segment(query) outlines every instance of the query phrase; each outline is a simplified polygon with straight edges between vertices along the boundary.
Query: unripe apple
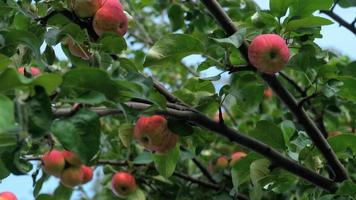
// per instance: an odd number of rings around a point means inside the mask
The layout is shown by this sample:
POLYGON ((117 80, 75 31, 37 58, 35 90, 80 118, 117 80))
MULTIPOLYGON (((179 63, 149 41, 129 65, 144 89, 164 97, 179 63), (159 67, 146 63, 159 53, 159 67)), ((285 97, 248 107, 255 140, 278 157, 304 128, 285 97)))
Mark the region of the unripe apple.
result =
POLYGON ((42 167, 44 171, 48 174, 58 177, 60 176, 65 166, 65 160, 63 156, 61 151, 55 150, 51 150, 43 155, 41 159, 42 161, 43 166, 42 167))
POLYGON ((167 120, 163 116, 159 115, 148 116, 150 117, 141 116, 136 123, 134 130, 134 138, 142 145, 149 150, 155 151, 159 153, 165 153, 175 147, 177 140, 177 136, 168 129, 167 120))
POLYGON ((17 197, 11 192, 1 192, 0 195, 0 200, 17 200, 17 197))
POLYGON ((106 0, 103 5, 96 13, 94 17, 93 23, 93 27, 96 33, 100 36, 105 32, 112 32, 122 36, 127 32, 128 26, 128 20, 122 8, 122 6, 119 1, 115 0, 106 0))
MULTIPOLYGON (((31 74, 32 76, 36 76, 40 75, 41 72, 39 68, 35 67, 30 67, 31 74)), ((19 69, 18 67, 18 72, 23 75, 24 75, 25 69, 25 67, 20 67, 19 69)))
POLYGON ((93 172, 92 168, 89 167, 85 165, 82 165, 81 168, 83 172, 83 177, 82 184, 88 183, 88 182, 92 180, 93 176, 93 172))
POLYGON ((66 43, 70 52, 72 55, 80 58, 84 60, 89 60, 91 56, 91 52, 90 54, 88 47, 84 46, 86 45, 81 45, 75 44, 72 38, 68 37, 66 41, 66 43))
POLYGON ((260 71, 265 73, 272 74, 276 73, 282 70, 288 61, 289 59, 289 50, 287 45, 284 39, 278 35, 274 34, 262 34, 254 38, 248 49, 248 57, 250 62, 254 66, 260 71))
POLYGON ((271 98, 273 95, 273 90, 272 89, 268 87, 268 89, 267 87, 264 91, 264 96, 268 98, 271 98))
POLYGON ((101 0, 70 0, 69 3, 70 4, 69 7, 73 9, 76 15, 83 18, 90 17, 94 16, 94 15, 100 7, 100 4, 101 0))
POLYGON ((239 151, 234 153, 231 155, 231 157, 230 166, 234 166, 238 161, 247 155, 245 152, 241 152, 239 151))
POLYGON ((63 171, 60 177, 61 181, 62 184, 67 187, 72 188, 81 184, 82 184, 84 173, 81 167, 76 166, 72 166, 63 170, 63 171))
POLYGON ((216 168, 219 169, 223 169, 227 167, 229 163, 226 157, 224 156, 220 156, 216 161, 216 168))
POLYGON ((65 151, 62 152, 62 154, 66 162, 70 165, 76 166, 80 166, 82 164, 80 159, 77 155, 70 151, 65 150, 65 151))
POLYGON ((137 187, 135 178, 129 173, 127 172, 118 172, 113 176, 112 181, 112 189, 113 193, 120 197, 125 197, 131 194, 135 191, 137 187))

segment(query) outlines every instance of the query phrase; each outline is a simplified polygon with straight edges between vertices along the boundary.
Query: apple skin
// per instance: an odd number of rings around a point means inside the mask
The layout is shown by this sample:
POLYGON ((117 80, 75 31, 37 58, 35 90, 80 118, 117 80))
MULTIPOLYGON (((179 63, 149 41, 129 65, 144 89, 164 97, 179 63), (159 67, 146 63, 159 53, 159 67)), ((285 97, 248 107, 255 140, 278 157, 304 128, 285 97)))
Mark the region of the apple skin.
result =
MULTIPOLYGON (((41 74, 41 72, 39 68, 35 67, 30 67, 31 75, 33 76, 37 76, 41 74)), ((23 75, 24 75, 25 67, 20 67, 19 69, 18 67, 18 72, 23 75)))
POLYGON ((70 151, 66 150, 62 152, 62 154, 65 160, 69 165, 76 166, 81 166, 82 163, 80 159, 77 155, 70 151))
POLYGON ((58 177, 60 176, 65 166, 65 160, 63 156, 61 151, 55 150, 51 150, 43 155, 41 159, 42 161, 43 166, 42 167, 44 171, 48 174, 58 177))
POLYGON ((112 183, 111 181, 112 189, 113 193, 118 196, 121 197, 126 197, 134 192, 137 188, 136 181, 134 177, 130 173, 126 172, 117 172, 112 178, 112 183))
POLYGON ((123 10, 122 6, 119 1, 115 0, 106 0, 103 4, 101 8, 97 11, 94 17, 93 23, 93 27, 96 33, 100 36, 105 32, 112 32, 117 34, 121 36, 125 35, 128 29, 128 19, 123 10))
POLYGON ((155 115, 151 116, 141 116, 136 123, 134 130, 134 138, 143 146, 147 149, 153 151, 164 154, 170 150, 175 147, 176 143, 177 143, 178 137, 168 129, 167 120, 163 116, 159 115, 155 115))
POLYGON ((234 166, 238 161, 247 155, 245 152, 237 151, 239 152, 234 152, 231 156, 230 166, 234 166))
POLYGON ((63 171, 60 177, 61 181, 61 183, 65 186, 69 188, 72 188, 81 184, 82 184, 84 173, 81 167, 73 166, 72 166, 63 170, 63 171))
POLYGON ((91 53, 90 53, 88 48, 84 45, 79 45, 74 43, 73 39, 72 39, 68 37, 66 40, 66 43, 70 52, 72 55, 80 58, 84 60, 89 60, 91 56, 91 53))
POLYGON ((82 18, 92 17, 97 11, 100 8, 101 0, 69 0, 68 3, 69 3, 69 7, 74 11, 76 15, 82 18))
POLYGON ((272 89, 268 87, 268 89, 267 87, 264 91, 264 96, 268 98, 271 98, 273 95, 273 90, 272 89))
POLYGON ((17 200, 17 197, 11 192, 1 192, 0 195, 0 200, 17 200))
POLYGON ((227 167, 229 163, 227 158, 224 156, 220 156, 216 161, 216 168, 219 169, 223 169, 227 167))
POLYGON ((93 172, 92 168, 89 167, 85 165, 83 165, 82 164, 81 169, 83 172, 83 177, 82 184, 83 184, 87 183, 91 181, 93 177, 93 172))
POLYGON ((255 37, 252 41, 248 49, 248 57, 250 62, 254 66, 260 71, 269 74, 273 74, 278 72, 282 70, 288 61, 290 55, 288 47, 284 39, 276 34, 262 34, 255 37))

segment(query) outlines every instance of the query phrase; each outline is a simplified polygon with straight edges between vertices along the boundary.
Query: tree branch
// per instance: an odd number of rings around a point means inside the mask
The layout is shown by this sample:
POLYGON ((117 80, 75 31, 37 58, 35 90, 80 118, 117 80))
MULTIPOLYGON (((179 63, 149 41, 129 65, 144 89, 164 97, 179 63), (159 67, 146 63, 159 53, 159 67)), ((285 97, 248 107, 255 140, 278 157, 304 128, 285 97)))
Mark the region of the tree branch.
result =
POLYGON ((351 23, 349 23, 343 19, 338 15, 333 12, 334 11, 328 10, 320 10, 320 13, 322 13, 328 16, 334 20, 335 21, 339 23, 339 25, 344 27, 350 31, 355 35, 356 35, 356 27, 355 27, 353 22, 351 23))
MULTIPOLYGON (((178 110, 170 108, 167 108, 167 110, 161 110, 157 111, 157 114, 161 114, 169 116, 188 121, 195 124, 212 131, 227 138, 231 141, 246 147, 266 157, 272 162, 277 164, 281 167, 290 172, 308 181, 313 184, 330 191, 335 191, 334 185, 333 181, 327 178, 323 177, 316 173, 300 165, 294 161, 289 158, 284 157, 281 153, 261 142, 236 131, 224 125, 222 125, 218 122, 216 122, 202 114, 196 111, 184 110, 178 110)), ((133 109, 139 110, 143 110, 150 107, 152 105, 150 104, 133 102, 129 102, 125 105, 133 109)), ((116 114, 121 113, 121 109, 116 109, 117 112, 113 112, 115 109, 109 108, 107 112, 105 108, 93 108, 92 110, 100 115, 104 114, 116 114)), ((70 109, 57 109, 53 112, 55 117, 59 117, 66 116, 66 112, 70 112, 70 109)))
MULTIPOLYGON (((303 126, 305 130, 316 146, 321 152, 324 157, 335 173, 335 180, 339 182, 348 179, 348 175, 346 170, 339 160, 334 152, 326 140, 323 136, 321 132, 313 122, 307 115, 303 108, 299 108, 297 103, 293 96, 281 85, 274 75, 272 75, 261 73, 260 75, 292 112, 299 123, 303 126)), ((233 35, 237 30, 231 19, 216 0, 202 0, 202 2, 214 17, 223 29, 228 36, 233 35)), ((245 41, 239 48, 241 54, 248 62, 248 46, 245 41)))

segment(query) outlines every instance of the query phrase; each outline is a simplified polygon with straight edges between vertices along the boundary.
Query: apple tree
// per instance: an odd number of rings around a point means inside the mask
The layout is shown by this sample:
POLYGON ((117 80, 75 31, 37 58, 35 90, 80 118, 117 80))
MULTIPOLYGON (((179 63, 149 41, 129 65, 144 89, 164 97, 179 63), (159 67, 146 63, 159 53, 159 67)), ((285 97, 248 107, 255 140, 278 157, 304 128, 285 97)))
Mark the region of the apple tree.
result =
MULTIPOLYGON (((354 199, 356 195, 356 69, 356 62, 338 53, 319 47, 314 40, 322 38, 321 27, 337 23, 356 35, 355 20, 351 23, 335 14, 334 7, 350 8, 356 6, 355 0, 269 0, 269 10, 261 10, 253 0, 158 0, 121 0, 70 0, 66 1, 22 0, 0 0, 0 177, 4 182, 9 175, 31 175, 33 180, 33 197, 37 200, 69 200, 78 192, 82 199, 125 199, 134 200, 155 199, 209 199, 218 200, 241 199, 354 199), (56 177, 59 183, 53 194, 42 193, 41 188, 48 184, 49 177, 56 177), (83 189, 86 184, 92 184, 90 191, 83 189)), ((9 191, 0 191, 0 199, 13 200, 17 196, 9 191)))

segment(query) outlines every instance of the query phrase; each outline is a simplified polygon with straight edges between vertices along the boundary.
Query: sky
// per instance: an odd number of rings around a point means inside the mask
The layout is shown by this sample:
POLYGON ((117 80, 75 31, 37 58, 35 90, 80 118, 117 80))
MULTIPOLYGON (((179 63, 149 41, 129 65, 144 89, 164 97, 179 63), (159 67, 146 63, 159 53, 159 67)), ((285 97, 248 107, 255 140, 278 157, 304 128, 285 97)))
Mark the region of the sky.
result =
MULTIPOLYGON (((335 23, 335 24, 323 27, 322 32, 323 38, 316 40, 316 43, 324 49, 333 49, 341 53, 341 54, 349 56, 352 60, 356 60, 356 36, 351 32, 335 23)), ((0 183, 0 192, 5 191, 10 191, 16 194, 19 200, 34 200, 32 193, 33 192, 32 183, 31 172, 27 175, 21 176, 15 176, 11 175, 5 179, 0 183)), ((349 22, 350 22, 355 18, 356 14, 356 8, 344 9, 336 6, 335 11, 336 13, 349 22)), ((44 185, 40 193, 50 193, 54 191, 58 184, 58 179, 54 178, 50 178, 44 185)), ((255 0, 259 6, 263 9, 269 9, 269 0, 255 0)), ((201 56, 191 56, 184 61, 191 64, 198 63, 200 59, 201 61, 201 56)), ((61 59, 66 58, 60 48, 56 48, 57 56, 61 59)), ((89 191, 92 185, 89 183, 84 186, 84 190, 89 191)), ((210 71, 204 74, 206 76, 212 76, 217 71, 210 71)), ((75 200, 79 199, 79 193, 77 193, 72 196, 72 200, 75 200)), ((101 168, 97 168, 95 175, 100 176, 101 172, 101 168)), ((326 15, 316 13, 316 15, 328 18, 326 15)))

